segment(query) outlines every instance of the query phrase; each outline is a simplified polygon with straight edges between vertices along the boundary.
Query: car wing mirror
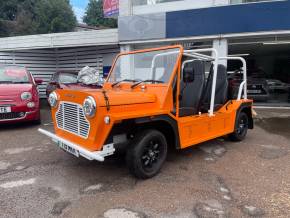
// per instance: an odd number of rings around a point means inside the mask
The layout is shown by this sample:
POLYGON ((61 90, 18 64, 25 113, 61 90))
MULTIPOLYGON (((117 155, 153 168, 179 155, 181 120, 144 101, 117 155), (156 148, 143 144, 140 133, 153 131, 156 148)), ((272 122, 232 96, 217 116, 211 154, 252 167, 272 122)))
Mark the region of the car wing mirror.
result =
POLYGON ((35 78, 35 80, 34 78, 35 82, 37 85, 41 85, 43 82, 43 80, 39 78, 35 78))
POLYGON ((52 81, 48 83, 51 85, 52 85, 56 86, 60 84, 55 81, 52 81))

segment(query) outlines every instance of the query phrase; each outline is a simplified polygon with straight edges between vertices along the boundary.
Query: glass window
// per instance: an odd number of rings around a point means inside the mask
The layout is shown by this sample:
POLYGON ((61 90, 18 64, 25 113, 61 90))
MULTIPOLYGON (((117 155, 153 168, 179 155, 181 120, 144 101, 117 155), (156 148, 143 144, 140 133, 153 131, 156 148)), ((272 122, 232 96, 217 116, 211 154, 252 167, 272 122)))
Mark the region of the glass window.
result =
POLYGON ((171 76, 173 70, 176 64, 178 57, 180 54, 180 48, 175 48, 173 49, 160 50, 154 51, 150 51, 141 53, 137 53, 122 55, 118 58, 108 81, 113 83, 118 82, 124 80, 132 80, 136 81, 143 80, 141 81, 148 80, 156 80, 160 81, 164 83, 168 83, 171 76))
MULTIPOLYGON (((290 65, 289 58, 289 53, 275 55, 274 47, 270 54, 265 51, 265 55, 261 54, 255 55, 250 55, 246 57, 247 65, 247 93, 249 99, 253 99, 256 105, 262 104, 262 105, 266 104, 274 106, 289 106, 290 100, 290 74, 289 69, 290 65)), ((239 62, 230 61, 228 64, 229 81, 230 93, 234 98, 237 97, 238 89, 242 81, 241 66, 239 62)))
POLYGON ((179 1, 185 1, 183 0, 134 0, 133 3, 134 6, 143 5, 150 5, 162 3, 172 2, 179 1))
POLYGON ((77 83, 77 74, 69 73, 61 73, 59 76, 59 83, 66 84, 73 83, 77 83))
MULTIPOLYGON (((134 0, 133 3, 134 6, 147 5, 152 5, 161 3, 174 2, 181 1, 185 1, 183 0, 134 0)), ((233 4, 249 3, 254 2, 271 1, 275 1, 273 0, 230 0, 230 3, 233 4)))
POLYGON ((257 2, 270 1, 274 1, 272 0, 231 0, 231 4, 235 4, 248 3, 257 2))
POLYGON ((0 66, 0 83, 30 83, 29 78, 27 70, 23 67, 11 66, 0 66))

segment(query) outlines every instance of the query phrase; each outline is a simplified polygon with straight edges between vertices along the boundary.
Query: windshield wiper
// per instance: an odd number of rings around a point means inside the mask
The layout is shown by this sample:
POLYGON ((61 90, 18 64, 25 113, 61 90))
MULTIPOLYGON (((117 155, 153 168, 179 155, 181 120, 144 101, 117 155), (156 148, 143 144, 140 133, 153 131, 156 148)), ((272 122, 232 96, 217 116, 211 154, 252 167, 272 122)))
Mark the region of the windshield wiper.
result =
POLYGON ((98 86, 102 87, 102 85, 101 84, 96 82, 97 83, 84 84, 84 83, 81 85, 90 86, 98 86))
POLYGON ((17 84, 26 84, 30 82, 21 81, 17 81, 19 82, 15 81, 10 83, 17 84))
POLYGON ((14 82, 11 81, 0 81, 0 84, 10 84, 14 82))
POLYGON ((119 84, 123 82, 133 82, 134 83, 140 81, 140 80, 126 79, 119 81, 112 84, 112 87, 114 87, 119 84))
POLYGON ((136 83, 131 86, 132 89, 138 86, 143 83, 150 83, 148 82, 153 83, 165 83, 163 81, 157 80, 143 80, 145 81, 140 81, 136 83))

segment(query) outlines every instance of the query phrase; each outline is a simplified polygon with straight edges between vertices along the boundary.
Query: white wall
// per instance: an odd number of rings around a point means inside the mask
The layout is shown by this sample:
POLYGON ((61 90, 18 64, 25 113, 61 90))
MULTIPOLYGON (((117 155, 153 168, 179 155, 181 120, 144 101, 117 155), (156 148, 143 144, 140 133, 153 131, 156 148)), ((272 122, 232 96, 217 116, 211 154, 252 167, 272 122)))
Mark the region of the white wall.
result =
MULTIPOLYGON (((229 4, 229 0, 185 0, 183 1, 178 1, 174 2, 162 3, 154 5, 150 5, 134 6, 133 9, 133 13, 134 15, 143 14, 147 14, 172 11, 186 10, 190 9, 203 8, 217 6, 225 5, 229 4)), ((125 7, 124 7, 119 9, 124 12, 119 15, 126 14, 124 11, 130 9, 125 7)), ((127 0, 126 0, 124 1, 129 1, 127 0)))
POLYGON ((103 57, 103 66, 112 66, 114 60, 118 53, 111 53, 109 54, 104 54, 103 57))
POLYGON ((132 2, 135 0, 120 0, 119 3, 119 16, 127 16, 132 15, 132 2))
MULTIPOLYGON (((217 50, 219 57, 227 57, 228 55, 228 43, 227 39, 216 39, 218 40, 213 40, 213 48, 215 48, 217 50)), ((223 66, 227 66, 227 60, 221 60, 220 59, 219 64, 225 65, 223 66)))

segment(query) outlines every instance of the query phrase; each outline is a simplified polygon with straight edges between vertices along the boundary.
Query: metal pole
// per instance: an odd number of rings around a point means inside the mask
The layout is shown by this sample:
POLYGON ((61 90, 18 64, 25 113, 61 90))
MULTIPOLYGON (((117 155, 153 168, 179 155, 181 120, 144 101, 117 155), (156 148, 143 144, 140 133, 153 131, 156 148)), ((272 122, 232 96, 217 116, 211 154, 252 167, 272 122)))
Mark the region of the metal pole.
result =
POLYGON ((131 16, 133 15, 133 0, 128 0, 128 6, 129 4, 128 9, 128 15, 131 16))

